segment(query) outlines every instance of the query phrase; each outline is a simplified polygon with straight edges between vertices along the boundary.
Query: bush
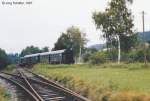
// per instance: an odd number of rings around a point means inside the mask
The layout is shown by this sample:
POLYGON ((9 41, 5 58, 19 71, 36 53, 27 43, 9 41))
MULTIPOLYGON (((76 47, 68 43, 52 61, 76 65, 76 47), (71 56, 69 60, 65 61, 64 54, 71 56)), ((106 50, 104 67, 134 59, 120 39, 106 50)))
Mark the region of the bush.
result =
POLYGON ((91 49, 86 49, 84 54, 83 55, 83 61, 85 62, 89 62, 90 58, 91 55, 99 51, 93 48, 89 48, 91 49))
MULTIPOLYGON (((118 50, 116 49, 111 49, 113 50, 104 51, 106 52, 101 52, 89 53, 85 54, 83 58, 84 60, 84 62, 89 62, 93 64, 98 64, 107 62, 108 60, 112 62, 114 62, 118 61, 118 50)), ((133 49, 135 50, 130 50, 132 51, 128 52, 121 51, 121 62, 128 63, 143 62, 144 62, 144 50, 142 49, 133 49)), ((149 47, 146 51, 147 61, 150 62, 150 49, 149 47)))
MULTIPOLYGON (((128 58, 129 56, 129 62, 144 62, 144 50, 142 49, 134 51, 133 51, 129 53, 128 58)), ((150 49, 147 49, 146 54, 148 63, 149 61, 150 63, 150 49)))
POLYGON ((0 86, 0 101, 10 101, 11 95, 9 92, 4 89, 5 88, 0 86))
POLYGON ((16 69, 16 65, 14 64, 10 64, 12 65, 8 65, 6 68, 7 71, 14 71, 12 70, 16 69))
MULTIPOLYGON (((118 61, 118 49, 113 49, 107 52, 109 60, 110 58, 112 62, 114 62, 118 61)), ((129 59, 128 54, 128 53, 121 51, 121 61, 125 62, 128 61, 128 57, 129 59)))
POLYGON ((83 58, 84 62, 89 62, 91 54, 92 53, 86 53, 88 54, 84 54, 83 58))
MULTIPOLYGON (((129 63, 140 62, 144 62, 144 50, 143 49, 140 49, 136 50, 132 50, 129 52, 125 52, 121 51, 121 61, 124 62, 129 63)), ((118 57, 118 50, 116 49, 112 49, 114 50, 108 51, 107 55, 109 59, 110 58, 112 62, 117 61, 118 57)), ((146 50, 147 61, 150 62, 150 48, 146 50)))
POLYGON ((102 62, 102 64, 106 62, 108 57, 107 56, 106 52, 98 52, 94 53, 91 57, 90 55, 90 62, 93 64, 101 64, 102 62))
POLYGON ((109 58, 113 61, 117 61, 118 57, 118 50, 116 49, 112 49, 107 52, 109 58))

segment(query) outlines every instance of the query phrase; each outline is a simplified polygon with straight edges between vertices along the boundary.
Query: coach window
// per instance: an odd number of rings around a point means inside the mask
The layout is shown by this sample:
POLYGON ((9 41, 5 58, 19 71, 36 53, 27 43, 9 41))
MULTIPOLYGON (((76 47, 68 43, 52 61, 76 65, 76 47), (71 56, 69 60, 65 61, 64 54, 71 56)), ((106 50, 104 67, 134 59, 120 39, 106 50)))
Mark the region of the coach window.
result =
POLYGON ((61 60, 62 56, 61 52, 59 55, 59 60, 61 60))
POLYGON ((51 56, 51 59, 53 62, 54 58, 53 53, 51 56))
POLYGON ((55 54, 55 61, 57 61, 57 54, 55 54))
POLYGON ((55 54, 53 54, 53 61, 55 61, 55 54))

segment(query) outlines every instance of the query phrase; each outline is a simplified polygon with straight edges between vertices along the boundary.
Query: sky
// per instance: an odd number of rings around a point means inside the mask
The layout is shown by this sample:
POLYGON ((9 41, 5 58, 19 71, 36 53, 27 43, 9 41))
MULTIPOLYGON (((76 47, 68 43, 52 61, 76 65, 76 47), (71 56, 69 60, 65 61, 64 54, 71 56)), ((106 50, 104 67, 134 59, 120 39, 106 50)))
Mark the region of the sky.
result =
MULTIPOLYGON (((0 0, 0 48, 4 49, 8 53, 14 53, 19 52, 27 46, 33 45, 41 48, 47 45, 50 49, 53 48, 54 44, 57 40, 61 33, 66 31, 67 28, 73 25, 79 27, 81 31, 87 34, 87 39, 88 37, 89 41, 86 46, 89 46, 95 44, 103 43, 105 39, 101 38, 102 33, 100 30, 96 30, 96 28, 94 22, 92 18, 92 13, 96 11, 104 11, 107 6, 109 0, 4 0, 0 0), (11 5, 7 4, 3 5, 1 1, 7 1, 11 2, 22 1, 26 2, 31 1, 32 3, 33 4, 19 5, 15 5, 17 4, 11 5)), ((138 31, 142 31, 142 18, 141 13, 143 10, 146 12, 145 19, 145 27, 146 31, 150 30, 150 6, 149 8, 150 1, 148 0, 134 0, 133 5, 129 6, 132 10, 134 18, 135 30, 138 31)))

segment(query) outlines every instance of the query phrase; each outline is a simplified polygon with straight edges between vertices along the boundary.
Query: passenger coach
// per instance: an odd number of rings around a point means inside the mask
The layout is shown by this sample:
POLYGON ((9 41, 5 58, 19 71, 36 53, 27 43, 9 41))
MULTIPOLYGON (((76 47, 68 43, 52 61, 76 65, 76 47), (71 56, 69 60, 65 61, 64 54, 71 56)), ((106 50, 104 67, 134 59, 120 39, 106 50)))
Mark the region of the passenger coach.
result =
POLYGON ((23 57, 21 57, 20 61, 20 65, 24 66, 25 65, 30 65, 38 63, 42 63, 57 64, 72 64, 74 63, 73 54, 72 50, 69 50, 65 49, 63 50, 53 51, 49 52, 39 53, 34 54, 26 55, 23 57))

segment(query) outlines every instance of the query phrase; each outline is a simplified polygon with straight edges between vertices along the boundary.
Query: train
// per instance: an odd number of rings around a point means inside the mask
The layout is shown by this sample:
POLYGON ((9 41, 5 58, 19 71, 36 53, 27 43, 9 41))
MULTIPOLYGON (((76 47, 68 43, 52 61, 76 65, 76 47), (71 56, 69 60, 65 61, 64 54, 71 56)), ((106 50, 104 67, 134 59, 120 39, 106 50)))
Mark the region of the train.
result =
POLYGON ((20 66, 22 66, 31 65, 39 63, 55 64, 74 64, 75 60, 74 62, 73 51, 68 49, 64 49, 62 50, 52 51, 48 52, 38 53, 34 54, 26 55, 25 56, 20 58, 20 64, 19 62, 20 66))

